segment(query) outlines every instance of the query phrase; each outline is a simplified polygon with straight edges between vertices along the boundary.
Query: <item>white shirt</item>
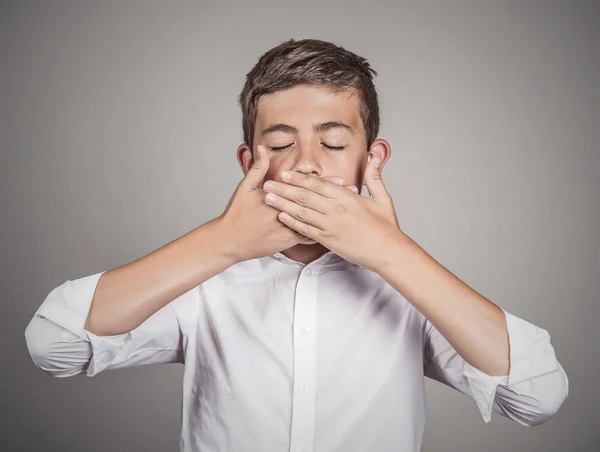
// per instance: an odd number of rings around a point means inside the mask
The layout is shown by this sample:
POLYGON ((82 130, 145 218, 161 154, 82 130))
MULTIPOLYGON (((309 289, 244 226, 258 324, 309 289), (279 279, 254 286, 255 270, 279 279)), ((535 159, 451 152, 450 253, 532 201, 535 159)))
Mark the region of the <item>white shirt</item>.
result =
POLYGON ((425 423, 425 376, 442 382, 473 398, 485 421, 489 421, 492 410, 525 425, 535 425, 548 419, 558 410, 568 393, 568 378, 557 360, 547 332, 505 311, 510 343, 511 374, 503 377, 490 377, 465 362, 425 317, 377 273, 348 261, 330 251, 308 264, 297 262, 280 253, 236 264, 165 305, 136 329, 120 335, 98 337, 83 327, 101 273, 67 281, 51 291, 24 332, 34 364, 57 378, 86 373, 89 378, 104 370, 157 363, 177 362, 184 364, 182 425, 180 451, 295 452, 412 452, 420 449, 425 423))

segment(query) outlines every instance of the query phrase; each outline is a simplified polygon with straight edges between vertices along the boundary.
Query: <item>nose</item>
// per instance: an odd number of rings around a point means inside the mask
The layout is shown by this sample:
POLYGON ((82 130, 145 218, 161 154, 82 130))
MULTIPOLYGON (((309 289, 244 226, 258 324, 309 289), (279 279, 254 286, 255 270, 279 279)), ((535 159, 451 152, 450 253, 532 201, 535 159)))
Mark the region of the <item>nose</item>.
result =
POLYGON ((308 144, 296 144, 294 155, 295 159, 295 163, 292 170, 308 175, 311 175, 319 177, 322 173, 322 169, 317 156, 320 151, 320 147, 308 144))

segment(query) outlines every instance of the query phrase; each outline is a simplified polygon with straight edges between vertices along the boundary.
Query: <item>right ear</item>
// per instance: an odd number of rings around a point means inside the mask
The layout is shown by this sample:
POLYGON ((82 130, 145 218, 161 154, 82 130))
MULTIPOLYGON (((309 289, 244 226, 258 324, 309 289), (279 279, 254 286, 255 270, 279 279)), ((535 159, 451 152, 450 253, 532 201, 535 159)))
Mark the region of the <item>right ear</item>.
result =
POLYGON ((244 176, 245 176, 251 167, 254 162, 254 158, 251 148, 245 143, 241 143, 237 150, 237 159, 240 166, 243 172, 244 176))

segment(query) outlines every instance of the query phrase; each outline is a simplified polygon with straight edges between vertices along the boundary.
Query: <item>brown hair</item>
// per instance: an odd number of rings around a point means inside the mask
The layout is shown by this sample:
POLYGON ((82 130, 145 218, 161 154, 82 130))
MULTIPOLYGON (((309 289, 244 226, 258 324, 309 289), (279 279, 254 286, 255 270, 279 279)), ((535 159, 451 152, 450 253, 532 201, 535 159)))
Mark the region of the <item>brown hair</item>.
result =
POLYGON ((238 99, 242 112, 242 118, 244 141, 253 151, 253 139, 258 103, 260 96, 302 84, 325 86, 335 92, 355 90, 359 95, 360 115, 365 130, 367 150, 377 137, 380 123, 378 97, 372 76, 378 73, 372 69, 366 59, 330 42, 313 39, 294 40, 290 39, 273 48, 262 55, 256 64, 246 76, 246 82, 238 99))

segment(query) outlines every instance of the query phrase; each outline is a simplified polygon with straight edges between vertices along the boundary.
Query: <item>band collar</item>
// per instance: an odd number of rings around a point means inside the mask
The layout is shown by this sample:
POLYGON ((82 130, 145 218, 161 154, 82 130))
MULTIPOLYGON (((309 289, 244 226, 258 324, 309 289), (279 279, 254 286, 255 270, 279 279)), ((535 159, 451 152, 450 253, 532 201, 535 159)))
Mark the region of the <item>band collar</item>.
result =
POLYGON ((280 252, 278 252, 270 256, 284 263, 295 266, 299 268, 306 268, 309 273, 319 273, 322 271, 333 268, 340 268, 346 265, 347 261, 342 257, 332 251, 328 251, 313 261, 308 264, 302 263, 289 258, 280 252))

